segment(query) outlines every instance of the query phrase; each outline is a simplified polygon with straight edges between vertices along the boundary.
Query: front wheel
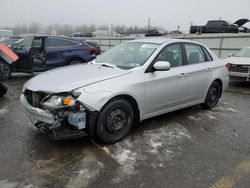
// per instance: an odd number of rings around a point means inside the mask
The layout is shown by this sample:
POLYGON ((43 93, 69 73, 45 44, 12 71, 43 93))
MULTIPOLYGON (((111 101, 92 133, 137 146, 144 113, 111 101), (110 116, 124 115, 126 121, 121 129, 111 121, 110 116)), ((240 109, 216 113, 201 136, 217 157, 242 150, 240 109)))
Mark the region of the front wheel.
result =
POLYGON ((0 81, 6 81, 11 75, 11 69, 9 64, 1 60, 0 61, 0 81))
POLYGON ((205 102, 201 105, 206 109, 210 109, 216 106, 218 102, 221 95, 222 88, 221 87, 219 83, 215 81, 216 82, 213 82, 209 88, 208 92, 206 96, 205 102))
POLYGON ((132 126, 134 120, 134 116, 133 109, 130 104, 130 103, 125 100, 121 99, 119 99, 109 103, 104 107, 100 113, 97 123, 96 133, 98 138, 103 142, 107 143, 109 144, 114 143, 124 138, 128 133, 132 126))
POLYGON ((3 97, 7 92, 7 87, 5 86, 1 83, 0 84, 0 97, 3 97))

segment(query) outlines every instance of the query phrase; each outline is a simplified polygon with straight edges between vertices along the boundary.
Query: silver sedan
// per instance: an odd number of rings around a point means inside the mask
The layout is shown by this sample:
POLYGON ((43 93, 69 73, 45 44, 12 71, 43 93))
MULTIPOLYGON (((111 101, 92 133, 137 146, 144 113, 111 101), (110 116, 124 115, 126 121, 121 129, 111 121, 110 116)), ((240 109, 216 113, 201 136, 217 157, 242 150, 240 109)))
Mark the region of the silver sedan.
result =
POLYGON ((31 118, 35 120, 35 126, 55 139, 64 139, 81 137, 86 135, 95 136, 105 143, 113 143, 118 141, 125 137, 133 125, 143 120, 166 113, 193 105, 200 104, 207 109, 215 107, 224 90, 228 85, 229 78, 226 64, 221 60, 209 49, 203 45, 192 41, 161 38, 154 38, 150 39, 143 39, 126 42, 113 48, 86 65, 76 65, 45 72, 34 77, 26 83, 23 88, 23 93, 20 98, 21 104, 24 110, 31 118))

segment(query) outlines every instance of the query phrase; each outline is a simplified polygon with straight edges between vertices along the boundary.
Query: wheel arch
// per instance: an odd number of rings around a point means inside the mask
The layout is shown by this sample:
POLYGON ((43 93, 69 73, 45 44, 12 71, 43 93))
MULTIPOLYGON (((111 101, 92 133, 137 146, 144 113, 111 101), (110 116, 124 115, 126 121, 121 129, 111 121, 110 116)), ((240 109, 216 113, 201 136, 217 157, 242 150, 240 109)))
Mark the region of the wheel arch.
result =
POLYGON ((68 63, 66 64, 70 64, 72 61, 76 60, 79 60, 84 63, 86 62, 84 59, 78 56, 72 56, 74 57, 70 57, 68 60, 68 63))
POLYGON ((135 121, 134 123, 138 124, 136 123, 140 122, 140 112, 138 103, 135 98, 130 95, 126 94, 121 94, 114 96, 107 101, 102 107, 100 111, 102 111, 104 107, 113 101, 120 99, 126 100, 132 107, 134 109, 135 121))

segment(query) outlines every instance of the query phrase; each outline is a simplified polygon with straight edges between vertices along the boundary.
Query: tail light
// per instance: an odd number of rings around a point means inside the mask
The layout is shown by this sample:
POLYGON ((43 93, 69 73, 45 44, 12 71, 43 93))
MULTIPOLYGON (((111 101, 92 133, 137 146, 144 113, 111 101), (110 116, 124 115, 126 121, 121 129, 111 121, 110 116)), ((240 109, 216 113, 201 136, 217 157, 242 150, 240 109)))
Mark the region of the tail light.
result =
POLYGON ((96 53, 96 49, 94 48, 87 48, 86 50, 91 54, 95 54, 96 53))
POLYGON ((229 68, 229 63, 226 63, 225 66, 228 70, 229 68))

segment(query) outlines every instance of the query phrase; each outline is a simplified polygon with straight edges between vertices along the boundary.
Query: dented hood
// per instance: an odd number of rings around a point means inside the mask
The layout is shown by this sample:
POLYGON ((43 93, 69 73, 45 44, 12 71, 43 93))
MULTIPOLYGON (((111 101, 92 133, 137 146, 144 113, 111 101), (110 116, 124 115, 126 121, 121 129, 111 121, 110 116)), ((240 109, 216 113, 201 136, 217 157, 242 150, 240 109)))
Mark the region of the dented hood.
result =
POLYGON ((38 75, 34 77, 25 83, 24 88, 28 89, 32 91, 39 91, 53 93, 68 92, 81 87, 88 85, 106 80, 117 77, 127 74, 131 72, 130 70, 125 70, 117 68, 106 67, 99 64, 83 64, 77 65, 69 66, 45 72, 38 75))

